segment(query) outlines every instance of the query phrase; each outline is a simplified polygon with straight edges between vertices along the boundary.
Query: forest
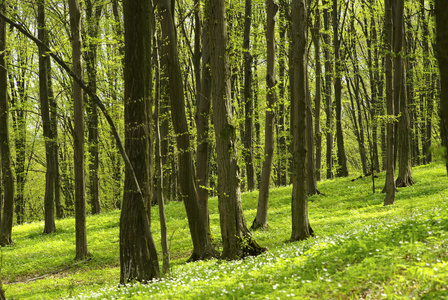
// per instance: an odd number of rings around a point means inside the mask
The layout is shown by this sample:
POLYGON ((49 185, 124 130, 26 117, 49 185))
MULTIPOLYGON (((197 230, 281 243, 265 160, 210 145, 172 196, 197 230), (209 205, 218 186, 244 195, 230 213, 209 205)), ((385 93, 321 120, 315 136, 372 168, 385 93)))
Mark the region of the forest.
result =
MULTIPOLYGON (((4 267, 0 266, 0 296, 4 298, 20 284, 67 273, 79 274, 89 269, 113 269, 114 277, 104 281, 128 287, 124 294, 139 286, 175 277, 185 262, 197 264, 251 262, 279 261, 278 247, 303 247, 289 251, 328 263, 319 249, 331 248, 326 240, 344 233, 331 227, 343 224, 381 221, 387 226, 389 217, 400 226, 427 226, 428 231, 404 235, 399 242, 446 247, 447 216, 446 211, 447 178, 448 114, 448 11, 443 0, 265 0, 157 0, 40 0, 36 1, 0 0, 0 242, 4 267), (65 261, 48 262, 36 257, 46 267, 19 271, 7 266, 22 263, 18 256, 32 256, 40 251, 26 239, 47 239, 48 246, 67 238, 65 261), (94 234, 96 225, 101 232, 113 226, 113 234, 105 231, 108 240, 118 242, 111 255, 97 249, 101 235, 94 234), (373 219, 349 219, 351 212, 364 208, 373 219), (323 220, 335 213, 344 217, 343 223, 323 220), (410 216, 405 220, 393 219, 394 211, 410 216), (174 236, 177 231, 183 231, 183 239, 174 236)), ((417 297, 447 290, 447 252, 433 251, 440 276, 433 280, 425 277, 426 286, 415 287, 417 297)), ((387 297, 388 291, 371 292, 357 289, 329 295, 321 285, 316 291, 306 286, 301 295, 338 297, 342 295, 387 297)), ((70 283, 69 294, 42 294, 42 298, 75 297, 76 283, 70 283)), ((229 285, 234 292, 220 297, 253 298, 249 292, 235 292, 236 285, 229 285)), ((374 224, 371 234, 387 234, 374 224)), ((370 241, 358 247, 369 254, 370 241)), ((357 234, 367 227, 349 227, 357 234)), ((273 291, 259 290, 258 298, 273 291)), ((211 291, 201 298, 216 298, 211 291)), ((197 298, 196 290, 184 297, 197 298)))

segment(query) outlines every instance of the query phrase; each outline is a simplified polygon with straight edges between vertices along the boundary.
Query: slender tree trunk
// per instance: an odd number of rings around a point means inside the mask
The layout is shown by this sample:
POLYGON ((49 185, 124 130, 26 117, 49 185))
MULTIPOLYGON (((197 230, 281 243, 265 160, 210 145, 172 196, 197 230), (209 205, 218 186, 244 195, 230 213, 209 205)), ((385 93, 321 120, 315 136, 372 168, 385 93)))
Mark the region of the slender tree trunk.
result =
POLYGON ((251 255, 257 255, 267 250, 259 246, 251 234, 246 224, 242 208, 240 186, 240 180, 236 139, 236 127, 232 112, 230 82, 230 72, 229 57, 227 51, 228 44, 227 35, 227 25, 225 15, 225 1, 221 0, 207 1, 208 15, 210 19, 210 40, 211 58, 213 117, 215 127, 218 173, 218 201, 223 249, 222 257, 226 259, 235 259, 251 255))
MULTIPOLYGON (((313 120, 313 116, 311 98, 308 75, 309 74, 305 73, 306 77, 306 112, 307 124, 306 128, 307 150, 307 191, 308 195, 321 194, 317 187, 316 175, 314 154, 315 152, 314 141, 313 120)), ((308 60, 307 55, 305 60, 309 61, 308 60)))
POLYGON ((399 149, 398 153, 399 165, 399 174, 396 180, 396 187, 402 187, 414 184, 412 173, 412 169, 410 129, 410 125, 406 87, 406 76, 403 56, 406 56, 406 50, 403 44, 404 38, 404 0, 398 0, 396 3, 396 7, 394 24, 395 29, 394 36, 394 52, 396 55, 394 59, 394 88, 395 98, 398 98, 400 113, 398 125, 398 141, 399 149), (399 55, 399 53, 403 53, 403 55, 399 55))
MULTIPOLYGON (((43 127, 43 132, 45 139, 46 158, 47 166, 44 202, 45 222, 44 233, 51 233, 56 230, 55 225, 54 193, 55 189, 55 171, 54 167, 55 159, 51 146, 52 139, 51 132, 51 123, 48 86, 49 86, 48 62, 49 58, 44 49, 40 46, 39 51, 39 81, 40 103, 43 127)), ((38 0, 38 37, 43 43, 47 44, 47 33, 45 17, 45 0, 38 0)))
POLYGON ((306 66, 307 22, 307 7, 306 0, 300 0, 291 2, 292 28, 292 46, 294 50, 291 59, 290 67, 293 75, 291 83, 291 110, 293 141, 292 151, 293 163, 293 176, 294 180, 292 196, 292 228, 291 241, 297 241, 306 239, 313 235, 313 231, 310 225, 308 217, 307 186, 306 188, 307 176, 307 159, 306 130, 307 126, 306 109, 306 66))
POLYGON ((120 263, 121 267, 120 282, 124 284, 132 280, 143 281, 147 282, 159 277, 159 268, 156 249, 150 228, 150 207, 152 192, 151 159, 149 155, 150 151, 150 129, 151 119, 149 107, 151 103, 148 97, 150 88, 148 80, 151 70, 148 52, 151 48, 151 18, 152 10, 149 1, 141 0, 123 0, 125 43, 125 57, 124 68, 125 90, 125 150, 128 155, 130 167, 126 167, 123 200, 120 222, 120 263), (138 182, 134 181, 133 172, 138 182))
POLYGON ((164 42, 162 49, 167 57, 167 70, 170 88, 170 92, 171 110, 173 125, 176 135, 177 146, 179 151, 178 158, 179 173, 183 175, 179 177, 182 198, 186 208, 193 245, 193 252, 189 260, 194 261, 214 257, 216 253, 211 244, 211 240, 208 233, 206 220, 200 209, 194 174, 193 161, 192 155, 190 149, 190 138, 185 109, 185 104, 182 81, 182 76, 177 49, 177 44, 174 20, 170 11, 170 0, 160 0, 158 3, 158 10, 161 18, 162 38, 164 42))
MULTIPOLYGON (((9 111, 8 106, 7 83, 6 43, 6 24, 4 20, 0 20, 0 142, 1 164, 2 183, 4 195, 3 210, 0 227, 0 245, 3 246, 12 244, 12 231, 14 204, 14 181, 9 143, 9 126, 8 117, 9 111)), ((0 12, 5 13, 5 0, 0 0, 0 12)))
POLYGON ((262 228, 266 228, 268 224, 267 219, 270 181, 274 149, 274 140, 275 106, 277 99, 276 89, 275 60, 275 16, 278 10, 278 5, 272 0, 266 0, 267 22, 266 33, 267 55, 267 74, 266 78, 267 92, 266 98, 267 106, 265 122, 265 136, 264 159, 262 169, 257 211, 257 215, 251 227, 253 229, 262 228))
POLYGON ((348 176, 347 161, 346 157, 345 150, 342 126, 342 92, 341 69, 340 48, 339 25, 338 2, 337 0, 333 0, 333 22, 334 44, 335 73, 334 87, 335 93, 336 124, 337 153, 338 160, 337 177, 344 177, 348 176))
MULTIPOLYGON (((84 102, 84 98, 82 89, 78 83, 74 82, 73 87, 74 115, 74 159, 75 181, 75 203, 76 237, 76 259, 81 260, 86 258, 89 254, 87 247, 86 218, 85 182, 84 165, 84 102)), ((79 78, 83 77, 82 57, 81 18, 80 6, 77 0, 69 0, 70 25, 73 38, 72 43, 72 52, 73 68, 76 74, 79 78)))
POLYGON ((210 167, 210 156, 209 129, 210 110, 211 100, 211 87, 210 64, 210 51, 208 30, 209 26, 209 22, 208 18, 204 18, 203 22, 202 41, 202 65, 201 88, 200 94, 198 98, 197 109, 197 140, 197 178, 198 182, 197 187, 199 204, 201 208, 203 216, 207 225, 207 230, 211 236, 210 227, 208 201, 208 194, 210 167))
POLYGON ((315 149, 315 156, 316 180, 319 181, 321 180, 322 157, 322 133, 320 121, 321 101, 322 101, 321 90, 322 86, 321 79, 321 65, 320 52, 321 24, 320 17, 319 0, 316 0, 315 18, 314 27, 314 40, 313 38, 315 53, 315 71, 316 75, 315 82, 315 96, 314 123, 315 149))
POLYGON ((334 177, 333 168, 333 158, 332 154, 333 148, 333 108, 331 95, 332 93, 331 82, 332 84, 332 73, 330 51, 329 52, 330 42, 330 37, 328 32, 330 31, 330 14, 328 8, 328 0, 321 0, 324 7, 323 13, 324 19, 324 31, 323 38, 325 46, 324 45, 325 69, 325 97, 326 125, 326 129, 325 127, 326 135, 326 155, 327 179, 331 179, 334 177))
MULTIPOLYGON (((88 163, 90 182, 89 195, 91 206, 91 210, 92 214, 97 214, 101 213, 100 189, 99 174, 99 156, 98 115, 98 110, 92 98, 88 97, 87 109, 88 115, 88 144, 90 156, 89 165, 88 163)), ((97 89, 97 45, 96 41, 98 37, 99 29, 99 23, 102 12, 102 4, 97 4, 97 1, 87 0, 86 3, 86 12, 87 30, 89 38, 85 53, 85 62, 87 71, 88 83, 89 86, 95 94, 97 89)))
POLYGON ((243 142, 244 146, 243 155, 246 167, 246 174, 247 188, 249 191, 254 190, 256 186, 256 182, 254 166, 253 139, 253 126, 254 128, 253 119, 254 109, 252 87, 252 70, 253 58, 250 49, 250 33, 252 17, 252 0, 246 0, 245 3, 244 31, 243 46, 244 70, 244 88, 243 99, 245 110, 245 116, 243 142))
POLYGON ((385 0, 385 40, 386 60, 385 64, 386 82, 386 94, 387 116, 386 120, 387 134, 386 157, 386 177, 385 188, 386 196, 384 201, 384 205, 392 205, 395 201, 395 197, 394 162, 394 123, 393 119, 395 118, 394 107, 393 71, 393 57, 392 53, 393 31, 393 0, 385 0))

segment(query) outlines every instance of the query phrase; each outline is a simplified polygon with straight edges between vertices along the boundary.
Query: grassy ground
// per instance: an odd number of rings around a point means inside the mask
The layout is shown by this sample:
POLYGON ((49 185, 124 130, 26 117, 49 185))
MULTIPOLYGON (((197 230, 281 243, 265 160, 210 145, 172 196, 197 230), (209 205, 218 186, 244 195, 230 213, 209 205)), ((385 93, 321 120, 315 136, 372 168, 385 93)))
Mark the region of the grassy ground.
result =
MULTIPOLYGON (((399 189, 394 206, 386 207, 382 206, 384 195, 380 193, 384 183, 384 173, 376 180, 377 188, 373 195, 370 177, 351 181, 353 177, 320 182, 318 187, 325 195, 309 197, 309 215, 316 237, 303 242, 291 243, 286 242, 290 236, 290 201, 291 187, 272 189, 270 193, 269 229, 253 233, 261 245, 269 248, 269 252, 261 256, 232 262, 216 260, 185 264, 192 246, 182 203, 171 203, 167 205, 169 243, 173 261, 170 275, 163 280, 144 285, 132 284, 125 287, 118 286, 119 274, 118 211, 87 218, 88 245, 93 259, 75 263, 74 219, 66 219, 56 222, 57 233, 42 236, 43 222, 13 227, 14 245, 1 249, 2 278, 8 299, 58 299, 62 298, 87 299, 238 299, 242 298, 253 299, 314 298, 325 299, 406 299, 410 298, 433 299, 448 298, 448 180, 444 166, 437 164, 414 168, 415 186, 399 189)), ((256 213, 257 192, 243 194, 243 204, 247 221, 250 225, 256 213)), ((220 235, 216 199, 210 199, 212 232, 218 245, 220 235)), ((153 209, 153 227, 156 243, 160 242, 157 210, 153 209)))

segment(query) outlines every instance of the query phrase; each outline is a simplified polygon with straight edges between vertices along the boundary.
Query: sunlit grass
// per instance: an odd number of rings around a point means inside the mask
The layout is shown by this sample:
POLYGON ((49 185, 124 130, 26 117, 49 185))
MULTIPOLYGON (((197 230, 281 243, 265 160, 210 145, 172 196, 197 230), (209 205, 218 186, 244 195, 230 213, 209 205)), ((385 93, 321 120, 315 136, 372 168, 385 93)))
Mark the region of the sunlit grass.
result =
MULTIPOLYGON (((372 193, 371 177, 351 181, 354 177, 319 182, 319 189, 325 195, 316 195, 309 198, 309 217, 316 236, 303 242, 289 243, 291 222, 290 209, 291 187, 273 188, 270 193, 269 226, 266 230, 253 233, 262 246, 268 247, 269 253, 232 262, 215 260, 185 264, 192 248, 183 203, 169 203, 166 208, 167 212, 169 244, 173 260, 171 273, 167 278, 148 284, 134 284, 123 287, 118 286, 119 273, 118 240, 119 212, 115 211, 98 216, 88 216, 88 244, 93 259, 80 263, 75 263, 74 219, 57 221, 57 234, 41 235, 43 224, 37 223, 15 226, 13 232, 15 246, 2 248, 2 274, 7 296, 13 299, 49 299, 66 298, 89 299, 238 299, 242 298, 253 299, 313 298, 322 299, 354 298, 387 299, 418 298, 448 298, 448 180, 444 166, 438 164, 414 168, 415 186, 399 189, 394 206, 384 207, 382 190, 384 182, 384 173, 376 179, 376 194, 372 193), (28 282, 23 281, 42 275, 48 276, 28 282)), ((250 227, 256 212, 258 192, 243 193, 243 205, 247 222, 250 227)), ((220 244, 219 221, 217 201, 214 197, 210 202, 211 228, 216 244, 220 244)), ((160 242, 157 209, 152 209, 152 228, 157 246, 160 242)))

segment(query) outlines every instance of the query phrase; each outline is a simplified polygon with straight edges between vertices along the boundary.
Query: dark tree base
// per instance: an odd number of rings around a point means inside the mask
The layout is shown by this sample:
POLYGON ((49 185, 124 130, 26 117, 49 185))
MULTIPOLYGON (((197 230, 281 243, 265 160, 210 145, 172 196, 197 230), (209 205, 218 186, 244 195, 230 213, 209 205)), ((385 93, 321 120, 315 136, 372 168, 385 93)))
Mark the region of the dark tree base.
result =
POLYGON ((415 183, 412 177, 408 176, 409 177, 401 178, 397 178, 396 183, 396 187, 406 187, 411 186, 415 183))
POLYGON ((256 230, 263 230, 267 229, 268 225, 267 223, 265 224, 261 222, 257 222, 256 218, 255 218, 250 228, 250 229, 255 231, 256 230))
POLYGON ((199 254, 199 253, 193 251, 193 252, 189 258, 187 259, 187 263, 192 262, 204 260, 207 260, 220 257, 219 256, 219 254, 217 251, 214 250, 208 251, 207 252, 203 254, 199 254))
POLYGON ((241 244, 242 252, 242 258, 249 256, 257 256, 263 253, 268 251, 268 249, 264 247, 261 247, 256 241, 256 240, 251 237, 248 238, 248 239, 241 244))

